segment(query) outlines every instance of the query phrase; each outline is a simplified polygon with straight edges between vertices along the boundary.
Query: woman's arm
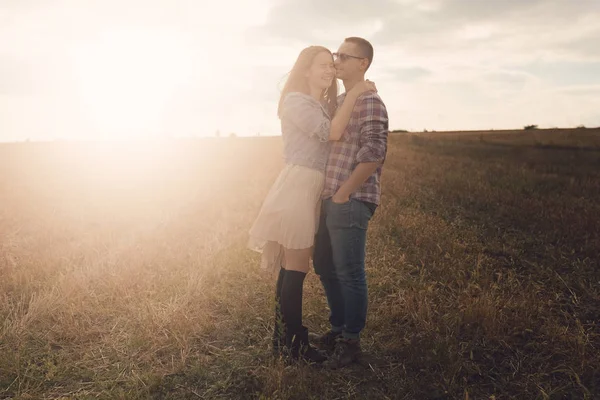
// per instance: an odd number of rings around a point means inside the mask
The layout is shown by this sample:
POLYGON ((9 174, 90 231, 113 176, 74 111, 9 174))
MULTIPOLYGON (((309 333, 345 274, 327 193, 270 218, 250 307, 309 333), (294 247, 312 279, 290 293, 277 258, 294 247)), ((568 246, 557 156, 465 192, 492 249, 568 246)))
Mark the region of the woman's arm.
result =
POLYGON ((354 107, 359 96, 368 91, 377 91, 373 82, 368 81, 364 81, 358 83, 347 93, 343 103, 338 109, 334 117, 331 122, 331 126, 329 138, 329 141, 336 141, 340 140, 351 118, 354 107))
POLYGON ((289 93, 283 101, 282 114, 281 118, 288 120, 303 132, 309 136, 316 136, 320 141, 325 142, 332 140, 339 140, 342 136, 349 121, 356 101, 361 94, 370 91, 376 91, 375 84, 369 81, 360 82, 351 90, 347 94, 344 102, 331 121, 325 113, 321 105, 307 95, 296 92, 289 93))
POLYGON ((356 101, 360 94, 357 93, 351 90, 346 96, 342 105, 338 108, 334 117, 331 122, 330 134, 328 140, 331 141, 336 141, 340 140, 350 120, 356 101))

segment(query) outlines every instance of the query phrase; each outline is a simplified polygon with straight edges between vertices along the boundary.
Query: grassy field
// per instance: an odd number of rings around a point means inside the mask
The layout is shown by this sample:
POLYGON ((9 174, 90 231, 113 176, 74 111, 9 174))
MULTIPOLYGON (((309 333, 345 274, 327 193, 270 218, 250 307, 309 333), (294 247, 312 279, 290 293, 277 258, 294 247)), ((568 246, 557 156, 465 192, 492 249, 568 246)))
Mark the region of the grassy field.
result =
MULTIPOLYGON (((245 249, 246 233, 281 165, 280 138, 183 140, 160 143, 91 146, 73 143, 7 144, 0 146, 0 398, 107 399, 324 399, 600 399, 600 176, 599 130, 584 130, 589 139, 567 141, 565 132, 534 132, 555 143, 529 141, 518 132, 478 134, 392 134, 384 173, 383 202, 371 223, 368 245, 369 317, 362 343, 375 362, 332 372, 304 365, 289 365, 270 356, 273 280, 259 272, 259 256, 245 249)), ((327 306, 316 275, 308 275, 304 304, 306 324, 317 332, 327 328, 327 306)))
POLYGON ((441 140, 448 142, 457 141, 463 144, 469 143, 474 144, 496 145, 545 148, 582 150, 595 151, 600 150, 600 128, 589 129, 585 128, 563 129, 554 128, 556 129, 546 129, 483 131, 461 131, 439 132, 426 132, 415 134, 407 134, 415 138, 441 140))

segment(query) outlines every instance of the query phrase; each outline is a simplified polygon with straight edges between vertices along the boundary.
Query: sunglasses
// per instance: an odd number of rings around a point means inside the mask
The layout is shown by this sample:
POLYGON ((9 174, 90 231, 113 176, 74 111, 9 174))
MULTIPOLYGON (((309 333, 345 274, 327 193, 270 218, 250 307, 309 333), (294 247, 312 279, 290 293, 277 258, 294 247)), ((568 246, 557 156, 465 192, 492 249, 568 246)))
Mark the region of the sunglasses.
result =
POLYGON ((350 55, 343 53, 337 53, 337 52, 332 54, 335 60, 339 59, 341 62, 345 62, 346 61, 350 58, 359 59, 363 59, 366 57, 359 57, 350 55))

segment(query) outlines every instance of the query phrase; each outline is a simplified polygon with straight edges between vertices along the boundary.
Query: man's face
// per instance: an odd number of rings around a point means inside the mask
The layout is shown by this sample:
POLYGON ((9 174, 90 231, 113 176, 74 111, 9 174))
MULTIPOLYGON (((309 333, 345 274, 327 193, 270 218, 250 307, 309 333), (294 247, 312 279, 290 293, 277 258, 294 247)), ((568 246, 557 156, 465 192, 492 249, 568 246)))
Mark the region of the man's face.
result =
POLYGON ((368 60, 362 56, 357 45, 353 43, 343 42, 338 49, 336 58, 334 63, 336 70, 336 78, 343 80, 351 80, 360 76, 365 72, 368 60))

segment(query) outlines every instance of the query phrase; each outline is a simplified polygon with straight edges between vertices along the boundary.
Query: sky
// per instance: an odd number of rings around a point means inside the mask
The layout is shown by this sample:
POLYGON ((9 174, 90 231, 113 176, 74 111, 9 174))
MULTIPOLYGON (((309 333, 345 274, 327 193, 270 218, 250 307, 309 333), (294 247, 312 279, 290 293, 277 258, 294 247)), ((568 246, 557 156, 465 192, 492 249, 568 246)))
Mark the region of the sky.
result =
POLYGON ((600 126, 600 0, 275 0, 231 1, 155 0, 0 0, 0 141, 75 139, 124 139, 181 136, 229 136, 280 135, 280 125, 275 113, 280 89, 299 52, 308 45, 323 45, 335 51, 346 36, 361 36, 371 41, 376 54, 366 77, 374 81, 389 113, 390 129, 440 130, 518 129, 530 124, 546 127, 600 126))

